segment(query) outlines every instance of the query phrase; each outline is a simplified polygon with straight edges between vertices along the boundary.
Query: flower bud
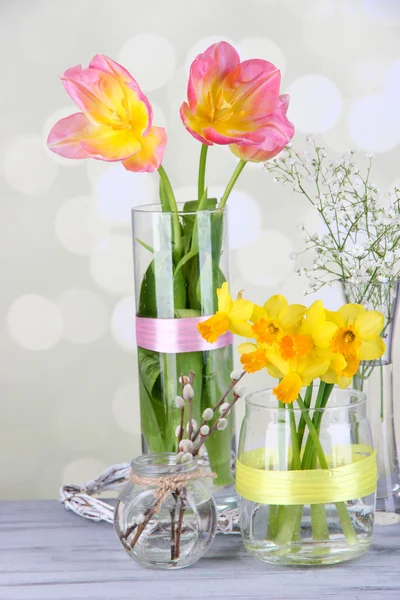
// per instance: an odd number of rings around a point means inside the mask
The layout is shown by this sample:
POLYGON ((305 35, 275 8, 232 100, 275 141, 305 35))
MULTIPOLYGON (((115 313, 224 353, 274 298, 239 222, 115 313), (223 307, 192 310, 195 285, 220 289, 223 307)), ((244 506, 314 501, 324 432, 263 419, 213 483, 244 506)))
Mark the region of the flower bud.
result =
POLYGON ((228 402, 224 402, 219 408, 219 410, 220 414, 221 414, 226 411, 230 407, 230 403, 228 402))
POLYGON ((217 423, 217 429, 221 431, 226 429, 228 423, 227 419, 223 418, 220 418, 217 423))
POLYGON ((181 426, 180 425, 176 427, 175 434, 178 438, 179 435, 181 430, 181 426))
POLYGON ((175 404, 178 409, 181 409, 185 407, 185 400, 180 396, 176 396, 175 400, 175 404))
POLYGON ((181 460, 181 463, 184 464, 192 461, 193 459, 193 455, 189 452, 187 453, 185 453, 181 460))
POLYGON ((192 452, 194 446, 192 441, 187 439, 185 439, 181 441, 179 445, 179 449, 185 453, 189 453, 192 452))
POLYGON ((138 525, 142 524, 145 520, 145 515, 143 513, 139 513, 134 519, 134 522, 138 525))
POLYGON ((236 380, 240 379, 242 372, 239 370, 233 370, 230 375, 231 380, 236 380))
POLYGON ((180 452, 178 454, 177 453, 176 464, 180 464, 183 457, 185 453, 184 452, 180 452))
POLYGON ((202 416, 203 420, 208 421, 212 419, 214 415, 214 410, 211 408, 206 408, 203 413, 202 416))
POLYGON ((187 400, 192 399, 194 396, 194 391, 192 386, 188 383, 185 385, 184 385, 182 394, 184 399, 187 400))
POLYGON ((208 435, 210 431, 210 427, 207 425, 203 425, 200 429, 200 433, 202 436, 206 436, 208 435))
POLYGON ((246 391, 244 386, 237 385, 234 389, 234 393, 239 397, 241 397, 245 395, 246 391))

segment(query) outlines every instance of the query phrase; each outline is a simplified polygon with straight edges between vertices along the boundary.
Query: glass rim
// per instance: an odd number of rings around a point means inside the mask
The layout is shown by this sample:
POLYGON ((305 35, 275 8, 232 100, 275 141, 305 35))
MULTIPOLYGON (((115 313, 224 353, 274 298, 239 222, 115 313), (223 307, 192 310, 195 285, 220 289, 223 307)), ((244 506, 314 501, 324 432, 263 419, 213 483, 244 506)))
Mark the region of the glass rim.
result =
MULTIPOLYGON (((327 406, 322 408, 314 408, 312 405, 309 410, 313 412, 324 412, 347 408, 352 408, 366 405, 366 395, 364 392, 350 388, 346 388, 342 389, 336 386, 335 386, 332 392, 348 398, 348 400, 329 406, 329 399, 327 406), (352 402, 349 401, 350 398, 356 398, 356 400, 352 402)), ((245 399, 246 407, 248 406, 260 408, 267 410, 279 410, 278 400, 273 393, 273 388, 267 388, 248 394, 245 399), (263 397, 263 401, 257 401, 261 396, 263 397)), ((301 408, 295 404, 296 401, 287 406, 292 406, 295 413, 302 413, 301 408)), ((305 385, 301 390, 301 394, 304 399, 304 392, 307 388, 305 385)), ((319 384, 313 384, 313 390, 318 390, 319 384)), ((315 393, 313 392, 313 398, 315 393)))
MULTIPOLYGON (((161 203, 152 203, 150 204, 146 204, 135 206, 131 210, 132 214, 139 213, 148 214, 155 213, 153 214, 172 215, 176 213, 173 211, 163 211, 161 203)), ((204 209, 200 211, 184 211, 183 208, 186 202, 177 202, 178 209, 177 214, 181 216, 193 215, 197 215, 200 213, 204 213, 213 214, 220 213, 224 214, 228 211, 228 207, 226 205, 221 209, 217 207, 213 209, 204 209)))
POLYGON ((176 462, 177 454, 172 452, 162 452, 158 453, 152 453, 139 455, 131 461, 131 467, 134 472, 141 472, 148 471, 150 475, 163 475, 170 474, 172 469, 173 470, 180 473, 191 471, 197 468, 197 460, 195 456, 190 462, 177 464, 176 462))

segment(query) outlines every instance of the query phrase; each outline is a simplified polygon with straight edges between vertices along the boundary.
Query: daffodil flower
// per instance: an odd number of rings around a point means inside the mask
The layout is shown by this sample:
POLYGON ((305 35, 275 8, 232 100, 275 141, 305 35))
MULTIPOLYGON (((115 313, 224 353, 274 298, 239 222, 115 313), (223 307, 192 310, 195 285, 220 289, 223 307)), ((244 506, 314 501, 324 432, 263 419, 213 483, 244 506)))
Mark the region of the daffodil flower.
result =
POLYGON ((331 348, 333 352, 339 353, 345 356, 355 356, 360 360, 374 360, 382 356, 385 350, 385 344, 380 334, 384 326, 384 315, 376 311, 368 311, 362 305, 356 304, 346 304, 340 308, 337 312, 326 311, 328 319, 336 324, 338 328, 331 342, 331 348))
POLYGON ((280 295, 274 295, 262 307, 255 305, 251 319, 254 323, 252 328, 253 334, 258 342, 272 345, 277 342, 287 333, 295 331, 304 315, 306 311, 306 306, 294 304, 290 306, 286 299, 280 295))
POLYGON ((267 353, 269 362, 267 368, 271 376, 281 378, 280 382, 273 390, 276 397, 283 403, 288 404, 292 403, 297 399, 302 387, 308 385, 315 379, 322 376, 329 367, 330 363, 329 359, 319 356, 313 351, 305 355, 300 356, 292 360, 284 360, 280 353, 273 350, 267 353))
POLYGON ((246 342, 238 346, 238 350, 241 355, 240 361, 244 369, 247 373, 253 373, 262 369, 267 366, 268 360, 265 345, 258 345, 246 342))
POLYGON ((346 304, 336 312, 326 311, 327 317, 330 321, 335 323, 337 328, 328 349, 324 352, 320 350, 319 355, 330 356, 330 367, 321 379, 327 383, 333 383, 342 388, 348 387, 357 371, 361 360, 376 360, 385 352, 385 344, 380 334, 384 326, 384 316, 376 311, 367 311, 362 305, 354 304, 346 304))
POLYGON ((198 329, 203 338, 210 343, 216 342, 218 338, 229 330, 235 334, 247 337, 252 337, 251 326, 249 321, 253 311, 253 305, 250 301, 245 300, 240 297, 235 300, 231 299, 228 283, 224 282, 221 288, 217 289, 218 305, 218 309, 215 315, 205 321, 198 324, 198 329))

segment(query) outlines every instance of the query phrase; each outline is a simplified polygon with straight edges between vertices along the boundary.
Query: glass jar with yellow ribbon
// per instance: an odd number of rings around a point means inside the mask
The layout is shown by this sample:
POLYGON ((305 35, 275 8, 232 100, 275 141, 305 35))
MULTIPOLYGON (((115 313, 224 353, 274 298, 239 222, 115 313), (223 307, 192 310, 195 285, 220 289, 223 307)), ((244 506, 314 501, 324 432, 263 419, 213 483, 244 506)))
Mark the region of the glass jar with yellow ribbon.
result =
POLYGON ((246 412, 241 431, 237 467, 237 490, 240 500, 240 512, 241 528, 245 547, 253 555, 263 561, 285 565, 303 565, 332 564, 355 558, 366 552, 370 546, 372 538, 377 472, 369 422, 366 415, 366 398, 363 393, 349 389, 329 388, 323 384, 301 389, 296 405, 278 403, 272 390, 259 391, 246 398, 246 412), (324 402, 324 393, 329 395, 329 403, 324 402))

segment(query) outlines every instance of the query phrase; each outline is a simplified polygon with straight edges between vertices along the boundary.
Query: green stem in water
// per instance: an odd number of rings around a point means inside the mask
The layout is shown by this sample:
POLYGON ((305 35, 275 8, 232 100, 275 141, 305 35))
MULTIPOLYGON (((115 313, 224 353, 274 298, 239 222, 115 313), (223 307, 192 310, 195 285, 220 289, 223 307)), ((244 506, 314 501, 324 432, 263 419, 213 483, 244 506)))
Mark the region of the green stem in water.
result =
POLYGON ((222 197, 218 208, 219 208, 220 212, 224 207, 235 184, 245 166, 248 161, 240 160, 224 192, 222 197))
MULTIPOLYGON (((203 144, 201 149, 199 165, 198 182, 198 198, 199 202, 203 198, 205 187, 205 177, 206 165, 208 146, 209 145, 203 144)), ((199 204, 199 210, 201 210, 201 206, 199 204)))
MULTIPOLYGON (((318 433, 311 418, 308 413, 308 410, 299 396, 297 402, 303 414, 318 458, 320 465, 322 469, 328 469, 328 465, 320 442, 318 433)), ((352 522, 344 502, 337 502, 335 504, 341 523, 344 535, 345 535, 347 540, 350 545, 356 545, 358 541, 352 522)))
POLYGON ((158 170, 161 179, 164 192, 168 200, 170 211, 172 216, 173 234, 174 247, 173 250, 173 257, 176 265, 180 260, 182 251, 181 246, 181 228, 179 220, 178 209, 174 193, 169 178, 161 164, 158 170))
POLYGON ((290 424, 291 437, 292 447, 292 470, 298 470, 301 468, 300 453, 300 448, 298 442, 298 437, 296 429, 296 424, 293 406, 292 404, 288 405, 290 424))

